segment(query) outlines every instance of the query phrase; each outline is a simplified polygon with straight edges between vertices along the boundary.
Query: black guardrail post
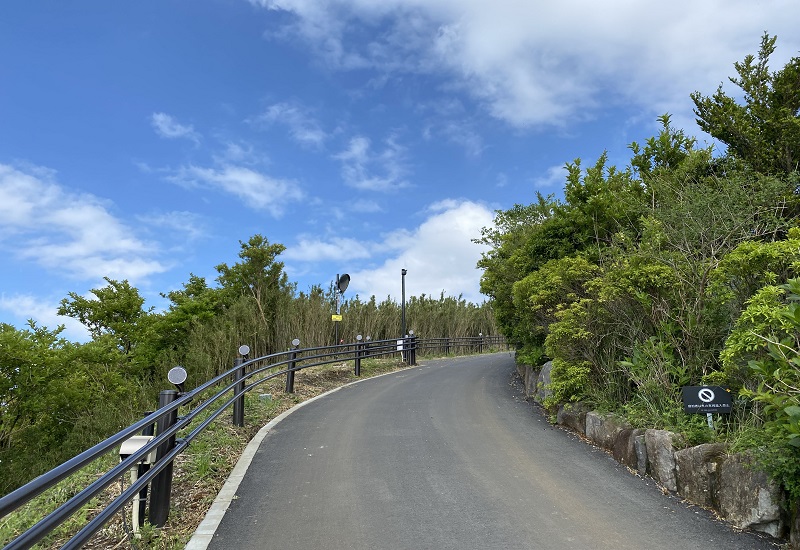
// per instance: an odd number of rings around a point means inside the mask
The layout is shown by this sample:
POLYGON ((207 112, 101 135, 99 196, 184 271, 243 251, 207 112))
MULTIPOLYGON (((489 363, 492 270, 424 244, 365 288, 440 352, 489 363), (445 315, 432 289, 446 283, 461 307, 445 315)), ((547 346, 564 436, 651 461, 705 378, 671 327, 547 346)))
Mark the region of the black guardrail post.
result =
POLYGON ((354 363, 354 373, 357 378, 361 375, 361 364, 362 352, 364 345, 362 342, 362 335, 358 334, 356 338, 356 347, 354 363))
MULTIPOLYGON (((149 520, 152 525, 159 528, 164 526, 167 520, 169 512, 173 467, 174 463, 170 462, 167 467, 154 477, 151 486, 149 520)), ((178 413, 177 409, 160 417, 157 423, 158 434, 163 433, 177 422, 178 413)), ((167 453, 175 447, 175 436, 173 435, 158 447, 156 453, 156 463, 162 460, 167 453)), ((159 409, 168 405, 178 398, 178 392, 174 390, 162 390, 159 394, 159 409)))
POLYGON ((300 340, 296 338, 292 341, 293 351, 289 355, 289 362, 287 368, 287 375, 285 391, 288 393, 294 393, 294 387, 295 373, 297 350, 300 344, 300 340))
POLYGON ((244 427, 244 368, 242 365, 246 359, 240 356, 234 360, 234 368, 236 369, 233 374, 233 378, 236 383, 234 387, 234 394, 236 398, 233 404, 233 425, 237 427, 244 427))
POLYGON ((448 356, 449 356, 450 352, 450 339, 449 337, 445 337, 445 355, 448 356))
POLYGON ((481 353, 483 353, 483 334, 481 333, 479 333, 478 351, 479 355, 481 353))
POLYGON ((412 330, 410 333, 410 347, 409 351, 410 357, 410 365, 416 365, 416 355, 417 337, 412 330))

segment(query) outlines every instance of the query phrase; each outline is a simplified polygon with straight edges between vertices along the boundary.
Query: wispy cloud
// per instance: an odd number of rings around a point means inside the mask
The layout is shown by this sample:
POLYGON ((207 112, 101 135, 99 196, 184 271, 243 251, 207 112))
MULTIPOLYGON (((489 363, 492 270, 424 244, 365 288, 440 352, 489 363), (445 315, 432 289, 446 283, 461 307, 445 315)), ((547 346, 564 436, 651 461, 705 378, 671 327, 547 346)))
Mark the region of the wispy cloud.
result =
POLYGON ((166 270, 166 266, 156 259, 159 249, 156 244, 144 241, 137 237, 133 229, 118 219, 110 212, 108 203, 93 195, 72 193, 56 183, 52 176, 42 171, 21 171, 12 166, 0 164, 0 246, 17 257, 37 264, 49 269, 57 269, 84 280, 98 280, 105 276, 136 281, 166 270))
POLYGON ((536 188, 543 189, 560 189, 564 186, 568 173, 564 165, 558 165, 550 167, 546 170, 545 174, 539 177, 535 178, 534 183, 536 188))
POLYGON ((380 204, 374 201, 370 200, 359 199, 349 204, 348 207, 350 211, 358 213, 376 213, 384 211, 380 204))
POLYGON ((765 29, 781 38, 781 51, 774 58, 776 64, 800 49, 800 39, 794 29, 800 13, 800 5, 789 0, 775 0, 762 4, 742 0, 676 1, 655 5, 632 2, 600 3, 581 0, 548 3, 513 0, 414 1, 404 0, 330 0, 312 3, 306 0, 250 0, 253 5, 294 13, 282 32, 272 33, 277 38, 304 41, 327 67, 336 70, 371 69, 385 81, 389 74, 413 73, 430 75, 443 80, 450 89, 459 89, 482 104, 489 114, 517 127, 565 126, 576 120, 592 118, 598 111, 616 103, 639 105, 650 113, 689 111, 688 94, 697 88, 711 92, 730 74, 731 64, 757 49, 759 37, 765 29), (785 15, 776 21, 776 10, 785 15))
POLYGON ((264 164, 268 162, 267 156, 259 151, 250 143, 229 141, 224 143, 224 150, 212 154, 213 161, 218 164, 224 164, 228 163, 249 165, 264 164))
POLYGON ((323 130, 318 122, 312 115, 310 110, 297 103, 281 102, 269 106, 264 112, 255 118, 253 122, 261 124, 271 124, 278 123, 286 126, 292 139, 304 146, 311 147, 317 149, 321 148, 328 136, 323 130))
POLYGON ((318 239, 311 237, 301 236, 296 245, 289 246, 283 255, 288 260, 304 262, 330 261, 334 260, 339 261, 368 258, 372 255, 369 249, 370 243, 362 243, 352 238, 333 238, 328 240, 318 239))
POLYGON ((182 234, 186 239, 193 240, 200 239, 208 234, 206 223, 201 216, 195 213, 182 211, 153 213, 139 216, 137 218, 147 230, 156 231, 166 229, 171 233, 182 234))
POLYGON ((393 136, 384 141, 384 149, 378 152, 373 151, 370 139, 362 136, 358 136, 351 139, 346 150, 333 157, 342 163, 342 176, 346 184, 359 190, 383 192, 393 191, 410 186, 405 177, 407 170, 405 158, 407 149, 397 143, 393 136))
POLYGON ((450 120, 438 122, 428 124, 423 133, 423 137, 427 140, 441 139, 458 146, 462 148, 469 157, 479 157, 484 149, 483 139, 471 123, 464 121, 450 120))
POLYGON ((172 116, 162 112, 158 112, 151 115, 151 123, 157 135, 163 138, 170 139, 187 139, 197 144, 200 142, 200 134, 195 131, 192 125, 185 125, 181 124, 172 116))
POLYGON ((21 319, 27 320, 31 319, 35 321, 39 327, 46 327, 52 331, 63 324, 65 331, 60 335, 72 341, 88 341, 90 337, 88 330, 77 319, 56 315, 59 305, 58 301, 48 302, 40 297, 19 294, 10 296, 0 293, 0 310, 4 310, 21 319))
POLYGON ((499 188, 507 187, 508 183, 508 177, 506 173, 502 172, 501 172, 497 174, 496 179, 495 185, 499 188))
POLYGON ((255 210, 264 210, 277 218, 282 216, 286 207, 289 203, 301 200, 306 196, 296 181, 274 178, 247 167, 232 165, 224 165, 218 168, 207 168, 190 165, 182 168, 168 178, 174 182, 188 186, 200 186, 218 190, 237 197, 248 207, 255 210))
POLYGON ((425 117, 425 124, 422 135, 425 140, 432 140, 445 141, 461 147, 469 157, 479 157, 485 148, 483 139, 478 129, 479 125, 474 121, 474 116, 469 114, 463 102, 455 97, 444 97, 421 103, 416 106, 416 111, 425 117))

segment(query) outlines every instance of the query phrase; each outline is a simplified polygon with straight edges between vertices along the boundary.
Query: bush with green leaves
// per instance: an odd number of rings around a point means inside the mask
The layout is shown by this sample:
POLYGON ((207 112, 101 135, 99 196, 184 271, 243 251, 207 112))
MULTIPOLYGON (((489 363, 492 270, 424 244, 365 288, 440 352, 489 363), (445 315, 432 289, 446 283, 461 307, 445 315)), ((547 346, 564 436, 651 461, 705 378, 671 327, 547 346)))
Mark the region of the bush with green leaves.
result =
POLYGON ((545 339, 551 324, 557 321, 557 313, 567 307, 573 302, 585 296, 584 283, 595 276, 600 269, 582 256, 578 255, 549 261, 540 268, 514 284, 512 290, 514 306, 518 313, 518 325, 520 329, 522 347, 530 354, 536 355, 538 350, 544 350, 545 339))
MULTIPOLYGON (((785 303, 778 304, 770 318, 773 323, 765 323, 752 332, 761 349, 760 357, 748 360, 748 368, 756 387, 745 384, 740 391, 742 395, 764 404, 763 410, 767 419, 765 426, 776 433, 784 436, 791 446, 800 448, 800 279, 792 279, 779 288, 785 292, 785 303)), ((760 302, 752 302, 751 306, 761 305, 760 302)))
POLYGON ((126 371, 127 359, 112 336, 101 336, 88 344, 78 345, 61 338, 61 328, 52 331, 31 322, 28 329, 20 330, 6 324, 0 324, 0 493, 5 493, 85 449, 128 424, 145 409, 142 384, 126 371))
POLYGON ((551 410, 559 404, 577 402, 586 400, 589 383, 590 370, 588 362, 577 364, 555 359, 552 364, 551 375, 551 382, 548 388, 551 393, 545 400, 544 405, 551 410))

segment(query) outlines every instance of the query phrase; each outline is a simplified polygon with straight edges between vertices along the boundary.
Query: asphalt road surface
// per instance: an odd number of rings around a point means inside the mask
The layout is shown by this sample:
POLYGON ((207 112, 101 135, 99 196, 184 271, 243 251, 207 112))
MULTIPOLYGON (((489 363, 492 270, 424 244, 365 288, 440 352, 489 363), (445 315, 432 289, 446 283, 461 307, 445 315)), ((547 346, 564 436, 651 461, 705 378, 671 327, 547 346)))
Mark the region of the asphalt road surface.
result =
POLYGON ((525 401, 513 374, 513 358, 507 353, 423 362, 420 367, 357 383, 297 410, 272 429, 263 441, 209 547, 213 549, 552 549, 721 550, 777 548, 768 538, 736 532, 705 511, 663 494, 653 482, 633 475, 604 452, 551 425, 536 407, 525 401))

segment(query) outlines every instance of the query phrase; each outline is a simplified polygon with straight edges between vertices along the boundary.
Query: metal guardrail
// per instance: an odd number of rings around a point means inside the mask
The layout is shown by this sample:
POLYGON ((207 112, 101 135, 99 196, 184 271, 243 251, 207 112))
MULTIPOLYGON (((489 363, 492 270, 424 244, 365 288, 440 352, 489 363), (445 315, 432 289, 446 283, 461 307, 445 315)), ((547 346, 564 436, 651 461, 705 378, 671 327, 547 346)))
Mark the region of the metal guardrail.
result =
POLYGON ((444 355, 477 352, 509 346, 502 336, 420 339, 413 335, 403 338, 375 341, 357 339, 357 343, 300 349, 296 339, 294 349, 252 359, 238 357, 231 369, 189 391, 162 390, 159 395, 159 409, 133 424, 0 499, 0 519, 13 512, 31 500, 96 460, 108 454, 119 452, 123 443, 139 433, 153 433, 153 425, 157 425, 157 435, 126 456, 120 455, 120 462, 67 501, 10 542, 3 550, 27 549, 36 544, 109 486, 118 481, 132 469, 137 468, 155 451, 156 459, 146 471, 139 469, 141 475, 95 516, 61 548, 79 549, 118 512, 139 495, 144 495, 149 485, 149 522, 156 527, 163 527, 168 517, 173 461, 192 441, 227 409, 233 406, 233 425, 244 426, 244 394, 271 379, 286 376, 286 392, 294 392, 294 376, 297 371, 316 366, 353 361, 355 375, 360 376, 362 359, 399 354, 408 365, 416 365, 416 355, 444 355), (218 385, 224 386, 217 393, 205 399, 183 417, 178 416, 179 409, 198 399, 208 390, 218 385), (181 438, 177 438, 178 433, 187 428, 216 403, 217 408, 181 438))
POLYGON ((422 354, 436 354, 445 355, 472 352, 482 353, 485 349, 489 349, 499 347, 507 347, 506 339, 502 336, 481 336, 475 337, 435 338, 420 339, 416 345, 416 350, 422 354))

